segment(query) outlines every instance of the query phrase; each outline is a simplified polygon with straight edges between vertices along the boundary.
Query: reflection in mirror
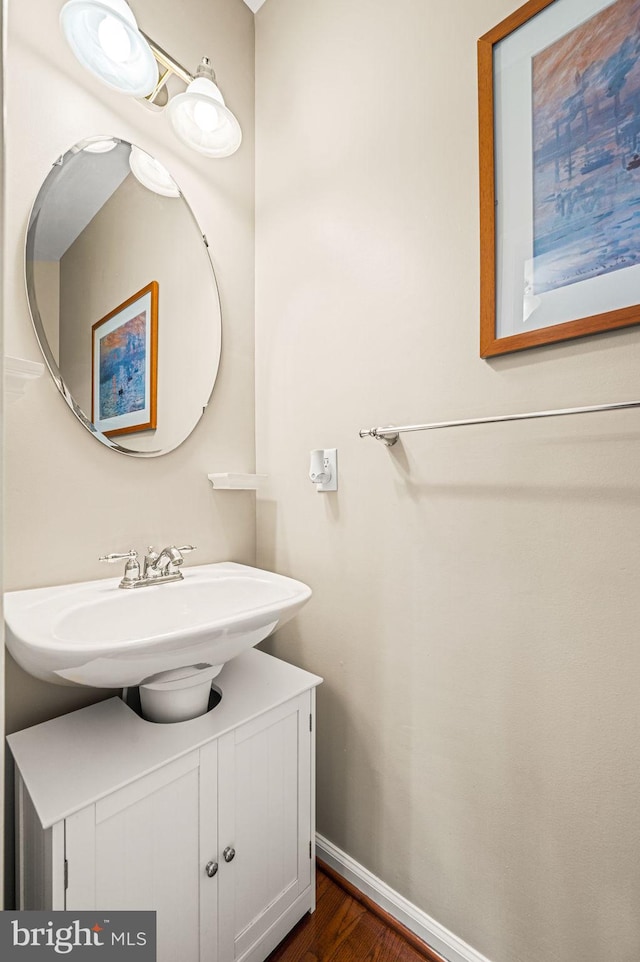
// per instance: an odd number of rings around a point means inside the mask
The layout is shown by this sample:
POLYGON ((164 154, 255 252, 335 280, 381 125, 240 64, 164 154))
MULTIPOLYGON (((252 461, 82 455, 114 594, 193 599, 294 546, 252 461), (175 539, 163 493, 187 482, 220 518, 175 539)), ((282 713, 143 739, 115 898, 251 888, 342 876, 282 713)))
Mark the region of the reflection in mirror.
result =
POLYGON ((82 424, 102 443, 129 455, 152 456, 169 452, 189 436, 209 402, 218 368, 221 344, 221 321, 218 291, 205 240, 190 209, 167 170, 146 152, 121 140, 103 137, 86 140, 73 147, 54 165, 35 200, 27 232, 26 271, 29 306, 39 344, 59 390, 82 424))

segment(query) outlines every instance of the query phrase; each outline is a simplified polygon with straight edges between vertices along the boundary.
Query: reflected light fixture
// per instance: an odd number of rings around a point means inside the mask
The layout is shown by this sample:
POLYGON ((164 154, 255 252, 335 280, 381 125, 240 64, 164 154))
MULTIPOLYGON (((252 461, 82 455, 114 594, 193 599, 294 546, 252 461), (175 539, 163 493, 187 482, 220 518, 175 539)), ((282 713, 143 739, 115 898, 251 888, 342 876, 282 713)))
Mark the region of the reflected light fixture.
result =
POLYGON ((139 147, 132 145, 129 157, 129 166, 136 179, 146 188, 160 195, 168 197, 180 197, 180 191, 175 182, 165 167, 157 160, 139 147))
POLYGON ((119 142, 113 138, 101 137, 87 138, 82 146, 82 150, 91 153, 106 153, 116 148, 119 142))
POLYGON ((186 84, 187 90, 170 98, 167 108, 168 117, 176 136, 186 145, 208 157, 217 158, 229 156, 237 150, 242 140, 241 128, 235 116, 226 106, 209 60, 204 56, 194 76, 138 28, 136 20, 126 0, 67 0, 61 11, 60 22, 67 41, 79 62, 109 87, 146 101, 158 108, 157 98, 171 76, 176 76, 186 84))

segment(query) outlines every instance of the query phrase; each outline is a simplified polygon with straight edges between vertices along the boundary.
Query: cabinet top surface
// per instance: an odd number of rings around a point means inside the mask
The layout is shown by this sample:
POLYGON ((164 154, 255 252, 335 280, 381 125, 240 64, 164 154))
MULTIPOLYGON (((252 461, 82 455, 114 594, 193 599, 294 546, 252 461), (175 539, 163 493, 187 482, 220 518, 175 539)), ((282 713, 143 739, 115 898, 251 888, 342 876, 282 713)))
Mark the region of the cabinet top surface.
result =
POLYGON ((146 774, 201 746, 276 706, 320 684, 321 678, 257 650, 253 649, 227 663, 214 684, 223 694, 220 702, 210 713, 190 721, 167 725, 148 722, 139 717, 118 696, 8 736, 7 741, 42 824, 45 828, 146 774))

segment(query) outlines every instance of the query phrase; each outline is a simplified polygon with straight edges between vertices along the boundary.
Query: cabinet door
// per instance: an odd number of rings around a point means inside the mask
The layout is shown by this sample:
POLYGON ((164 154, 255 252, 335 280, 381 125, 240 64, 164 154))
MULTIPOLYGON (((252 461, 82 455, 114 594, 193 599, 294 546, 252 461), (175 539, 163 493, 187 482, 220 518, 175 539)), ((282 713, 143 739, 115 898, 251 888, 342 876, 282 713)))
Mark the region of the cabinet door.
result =
MULTIPOLYGON (((112 794, 66 820, 66 855, 68 862, 68 883, 66 909, 144 909, 157 911, 157 962, 199 962, 199 893, 200 879, 199 832, 200 812, 199 753, 194 751, 112 794)), ((207 798, 215 801, 215 793, 208 791, 207 798)))
POLYGON ((310 727, 311 695, 307 692, 221 737, 218 744, 219 854, 219 959, 230 962, 252 956, 251 948, 265 936, 274 946, 292 925, 290 910, 312 882, 312 866, 310 855, 311 831, 311 736, 310 727), (282 933, 273 941, 283 915, 287 921, 282 933))

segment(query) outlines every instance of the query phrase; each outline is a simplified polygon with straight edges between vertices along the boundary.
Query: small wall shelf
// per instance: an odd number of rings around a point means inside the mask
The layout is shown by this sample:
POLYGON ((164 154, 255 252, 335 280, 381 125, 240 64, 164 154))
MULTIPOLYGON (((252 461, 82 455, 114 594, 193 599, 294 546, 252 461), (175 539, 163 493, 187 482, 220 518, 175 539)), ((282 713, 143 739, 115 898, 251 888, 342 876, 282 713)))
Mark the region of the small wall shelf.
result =
POLYGON ((44 372, 44 363, 4 355, 4 391, 6 399, 11 403, 24 396, 27 386, 31 381, 40 377, 44 372))
POLYGON ((208 474, 208 478, 215 489, 228 490, 257 490, 267 478, 267 475, 258 474, 232 473, 215 473, 208 474))

